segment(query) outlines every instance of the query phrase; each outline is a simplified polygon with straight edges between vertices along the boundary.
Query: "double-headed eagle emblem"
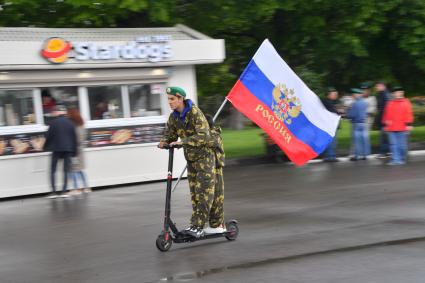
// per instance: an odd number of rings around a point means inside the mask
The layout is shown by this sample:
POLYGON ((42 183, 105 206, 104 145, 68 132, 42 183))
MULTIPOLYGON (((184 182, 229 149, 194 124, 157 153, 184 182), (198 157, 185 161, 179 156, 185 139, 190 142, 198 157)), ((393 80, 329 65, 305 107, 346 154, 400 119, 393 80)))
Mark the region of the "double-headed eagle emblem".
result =
POLYGON ((296 97, 294 89, 289 89, 283 84, 277 84, 274 88, 272 92, 273 96, 272 109, 276 117, 287 124, 291 124, 293 118, 296 118, 300 114, 301 110, 301 103, 298 97, 296 97))

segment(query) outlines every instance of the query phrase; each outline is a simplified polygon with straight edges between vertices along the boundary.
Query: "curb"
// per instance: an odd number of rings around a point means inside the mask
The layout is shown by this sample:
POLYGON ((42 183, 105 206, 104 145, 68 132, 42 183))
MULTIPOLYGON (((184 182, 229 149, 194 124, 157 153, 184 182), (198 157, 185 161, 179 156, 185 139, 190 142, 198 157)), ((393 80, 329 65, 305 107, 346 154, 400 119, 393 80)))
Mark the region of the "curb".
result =
MULTIPOLYGON (((256 157, 249 157, 235 158, 226 160, 226 167, 243 166, 263 164, 288 164, 292 165, 293 164, 289 161, 282 160, 282 162, 275 162, 264 156, 258 156, 256 157)), ((425 149, 423 150, 413 150, 408 152, 408 156, 425 156, 425 149)), ((344 162, 350 162, 350 156, 346 156, 338 156, 339 163, 344 162)), ((321 157, 308 161, 307 164, 323 163, 323 159, 321 157)), ((369 159, 375 159, 379 154, 371 154, 369 159)))

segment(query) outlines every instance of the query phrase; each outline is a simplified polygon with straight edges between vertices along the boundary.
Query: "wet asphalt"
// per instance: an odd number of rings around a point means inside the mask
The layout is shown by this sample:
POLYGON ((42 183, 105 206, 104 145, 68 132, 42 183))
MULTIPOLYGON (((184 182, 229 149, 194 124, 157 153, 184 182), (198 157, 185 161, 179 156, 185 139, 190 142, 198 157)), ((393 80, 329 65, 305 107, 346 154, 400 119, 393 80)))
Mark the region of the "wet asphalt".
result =
MULTIPOLYGON (((163 253, 156 249, 155 240, 161 229, 164 209, 165 186, 163 182, 99 190, 86 196, 67 199, 48 200, 41 197, 4 201, 0 202, 0 283, 23 282, 100 282, 104 283, 135 282, 311 282, 325 283, 354 282, 425 283, 425 156, 413 156, 406 166, 390 167, 375 159, 355 162, 342 162, 333 164, 315 163, 299 168, 285 164, 265 164, 227 167, 225 171, 225 204, 226 218, 236 218, 239 222, 240 235, 236 241, 230 242, 223 238, 187 244, 173 244, 170 251, 163 253)), ((172 218, 183 229, 187 224, 191 210, 187 182, 183 181, 173 195, 172 218)))

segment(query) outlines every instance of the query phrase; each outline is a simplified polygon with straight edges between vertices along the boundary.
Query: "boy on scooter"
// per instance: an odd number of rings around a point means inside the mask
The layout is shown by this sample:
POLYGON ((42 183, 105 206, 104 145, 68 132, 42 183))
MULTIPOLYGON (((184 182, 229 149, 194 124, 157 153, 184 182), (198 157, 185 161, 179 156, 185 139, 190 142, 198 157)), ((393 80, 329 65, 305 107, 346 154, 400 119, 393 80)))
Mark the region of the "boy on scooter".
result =
POLYGON ((184 154, 187 161, 188 177, 193 211, 191 216, 190 225, 185 231, 188 234, 197 238, 204 236, 204 226, 209 217, 209 215, 214 198, 215 182, 215 155, 211 147, 208 146, 211 139, 209 125, 203 113, 190 99, 186 99, 186 93, 181 87, 169 87, 165 90, 168 96, 168 103, 173 112, 170 114, 163 137, 158 145, 159 148, 163 148, 164 144, 175 145, 182 145, 184 150, 184 154), (177 141, 179 137, 181 141, 177 141))

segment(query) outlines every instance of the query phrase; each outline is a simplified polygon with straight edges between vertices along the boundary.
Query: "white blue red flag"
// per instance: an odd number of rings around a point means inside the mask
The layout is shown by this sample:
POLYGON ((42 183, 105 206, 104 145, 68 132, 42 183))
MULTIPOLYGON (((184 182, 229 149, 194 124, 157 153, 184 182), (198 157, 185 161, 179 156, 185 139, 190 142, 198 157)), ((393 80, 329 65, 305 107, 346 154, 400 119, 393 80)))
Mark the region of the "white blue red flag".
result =
POLYGON ((339 116, 326 110, 317 95, 308 88, 305 84, 285 62, 279 55, 267 38, 262 44, 226 98, 233 104, 233 106, 263 129, 296 165, 302 165, 323 152, 334 137, 339 121, 339 116))

